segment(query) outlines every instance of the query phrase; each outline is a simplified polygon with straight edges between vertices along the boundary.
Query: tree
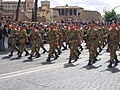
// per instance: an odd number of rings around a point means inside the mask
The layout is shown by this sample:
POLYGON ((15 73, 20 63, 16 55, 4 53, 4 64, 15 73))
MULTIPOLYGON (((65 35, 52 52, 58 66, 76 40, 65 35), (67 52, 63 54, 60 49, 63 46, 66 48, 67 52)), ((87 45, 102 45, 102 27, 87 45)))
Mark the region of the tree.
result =
POLYGON ((115 22, 116 24, 117 20, 117 16, 115 11, 114 10, 113 8, 111 11, 105 11, 105 21, 109 23, 115 22))
POLYGON ((19 0, 18 3, 16 11, 16 17, 15 21, 18 21, 19 13, 19 11, 21 0, 19 0))
POLYGON ((35 6, 34 4, 35 9, 34 14, 35 12, 34 16, 35 14, 34 18, 34 21, 37 22, 37 12, 38 4, 37 6, 38 0, 35 0, 35 6))

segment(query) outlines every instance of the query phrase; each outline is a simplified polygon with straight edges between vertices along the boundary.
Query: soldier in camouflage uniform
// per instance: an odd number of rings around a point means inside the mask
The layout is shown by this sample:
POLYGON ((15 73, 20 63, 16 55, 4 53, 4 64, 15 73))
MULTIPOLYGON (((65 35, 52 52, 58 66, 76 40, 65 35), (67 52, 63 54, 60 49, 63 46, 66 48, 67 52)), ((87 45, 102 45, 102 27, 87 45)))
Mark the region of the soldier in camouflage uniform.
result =
MULTIPOLYGON (((39 31, 40 35, 41 33, 42 39, 44 39, 45 31, 44 29, 40 29, 39 31)), ((43 55, 46 51, 47 53, 47 51, 44 46, 44 41, 41 45, 41 47, 43 50, 43 55)))
POLYGON ((40 56, 40 55, 39 51, 41 46, 43 42, 42 41, 42 37, 38 30, 34 30, 36 31, 32 31, 30 35, 30 39, 31 47, 31 52, 30 57, 27 58, 31 60, 32 60, 33 55, 36 54, 36 58, 39 58, 40 56))
POLYGON ((68 27, 64 28, 60 28, 62 35, 64 36, 63 41, 64 42, 62 46, 63 48, 63 50, 67 50, 68 40, 68 31, 69 33, 68 27), (65 42, 65 46, 64 44, 65 42))
POLYGON ((96 30, 95 31, 93 27, 92 29, 88 31, 87 38, 88 47, 89 51, 89 61, 88 65, 91 65, 96 62, 94 61, 97 61, 97 54, 98 40, 98 34, 96 30))
POLYGON ((58 58, 59 57, 56 51, 57 44, 56 39, 56 35, 55 30, 51 29, 50 30, 48 33, 49 46, 50 46, 47 60, 45 61, 50 61, 50 60, 54 53, 55 57, 54 60, 58 58))
POLYGON ((82 52, 83 49, 81 44, 82 44, 84 33, 81 29, 80 31, 80 29, 77 25, 76 30, 78 34, 77 33, 78 39, 79 48, 81 49, 82 52))
POLYGON ((18 35, 17 30, 14 29, 16 28, 12 28, 11 30, 11 34, 10 35, 9 40, 11 43, 11 54, 10 52, 9 56, 13 56, 13 53, 16 49, 18 52, 19 53, 20 52, 17 46, 16 47, 16 43, 17 33, 18 35))
POLYGON ((102 29, 99 27, 97 27, 98 35, 98 41, 100 42, 98 42, 99 54, 102 50, 102 46, 104 42, 103 41, 103 36, 102 29))
POLYGON ((19 48, 20 54, 19 52, 18 58, 22 58, 21 57, 24 50, 26 52, 25 56, 29 55, 29 53, 25 47, 26 43, 27 41, 28 43, 28 39, 26 31, 27 30, 21 29, 18 33, 19 46, 19 48))
POLYGON ((112 25, 112 28, 110 28, 110 31, 108 35, 108 42, 110 53, 110 58, 109 62, 110 62, 108 66, 108 68, 111 68, 112 66, 113 63, 115 68, 117 66, 119 62, 117 58, 116 52, 118 48, 119 42, 119 31, 117 30, 117 26, 116 28, 114 22, 112 25))
POLYGON ((71 60, 74 60, 75 63, 78 59, 80 54, 78 47, 79 45, 79 40, 77 31, 73 28, 70 28, 69 37, 69 45, 70 51, 69 62, 67 63, 71 63, 71 60))
POLYGON ((63 45, 63 36, 59 28, 56 32, 56 37, 57 47, 58 55, 62 54, 61 53, 61 48, 63 45))

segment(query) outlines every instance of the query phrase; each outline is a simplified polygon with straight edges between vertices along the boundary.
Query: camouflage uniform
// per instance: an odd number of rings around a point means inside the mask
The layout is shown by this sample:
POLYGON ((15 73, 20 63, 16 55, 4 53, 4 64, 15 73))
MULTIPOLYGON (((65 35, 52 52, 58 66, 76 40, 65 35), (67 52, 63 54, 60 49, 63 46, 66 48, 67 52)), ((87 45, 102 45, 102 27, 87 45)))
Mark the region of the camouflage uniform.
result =
POLYGON ((98 40, 98 35, 97 31, 93 30, 90 30, 88 31, 87 40, 89 52, 89 61, 88 65, 92 65, 93 62, 94 64, 96 60, 97 62, 97 54, 98 40))
POLYGON ((110 61, 109 59, 110 65, 109 63, 108 68, 111 68, 113 63, 114 63, 114 67, 117 66, 118 62, 119 62, 117 58, 116 52, 118 48, 119 42, 119 35, 118 30, 113 29, 109 32, 108 37, 108 43, 110 51, 110 61), (115 61, 114 62, 114 60, 115 60, 115 61))
POLYGON ((21 30, 21 32, 20 30, 18 36, 19 42, 19 46, 20 54, 18 56, 20 59, 23 52, 24 50, 26 52, 25 56, 29 55, 29 53, 26 49, 25 47, 26 43, 27 41, 28 43, 28 40, 27 35, 25 30, 21 30))
POLYGON ((45 61, 50 61, 50 59, 53 55, 54 54, 55 54, 55 58, 53 59, 57 59, 58 57, 58 55, 56 51, 57 44, 56 39, 56 34, 54 30, 50 30, 48 33, 49 45, 50 46, 47 60, 45 61))
POLYGON ((9 40, 11 43, 11 54, 9 54, 9 56, 13 56, 13 53, 16 49, 18 52, 19 53, 20 52, 17 46, 16 45, 17 32, 16 30, 11 30, 11 34, 10 35, 9 40))
MULTIPOLYGON (((46 39, 44 38, 45 32, 44 30, 43 30, 39 30, 39 32, 41 35, 42 39, 46 39)), ((43 55, 46 51, 47 53, 47 51, 44 46, 44 42, 42 42, 41 47, 44 51, 43 50, 43 55)))
POLYGON ((83 49, 81 44, 82 44, 84 33, 82 30, 77 30, 78 36, 77 34, 78 38, 78 43, 81 50, 82 52, 83 49))
POLYGON ((98 41, 99 53, 102 51, 102 46, 104 42, 103 41, 103 36, 102 29, 98 29, 98 36, 99 34, 98 38, 99 42, 98 41))
POLYGON ((31 49, 31 53, 30 57, 27 58, 31 60, 32 60, 33 55, 36 53, 36 58, 40 57, 40 55, 39 51, 42 44, 42 38, 41 34, 37 31, 33 31, 33 33, 32 31, 30 35, 31 49))
POLYGON ((78 47, 79 45, 78 40, 79 42, 78 35, 77 31, 73 30, 74 31, 70 31, 69 34, 69 45, 70 51, 69 62, 67 63, 71 63, 71 59, 72 61, 74 58, 74 62, 75 60, 76 62, 79 57, 80 51, 79 53, 78 47))
POLYGON ((61 53, 61 48, 63 45, 63 37, 62 33, 58 30, 56 33, 56 40, 57 44, 58 48, 57 46, 58 54, 59 56, 61 53))
POLYGON ((65 42, 65 47, 63 43, 62 47, 63 45, 63 50, 67 50, 68 40, 68 36, 69 30, 67 29, 61 29, 61 32, 64 37, 63 38, 63 42, 65 42))

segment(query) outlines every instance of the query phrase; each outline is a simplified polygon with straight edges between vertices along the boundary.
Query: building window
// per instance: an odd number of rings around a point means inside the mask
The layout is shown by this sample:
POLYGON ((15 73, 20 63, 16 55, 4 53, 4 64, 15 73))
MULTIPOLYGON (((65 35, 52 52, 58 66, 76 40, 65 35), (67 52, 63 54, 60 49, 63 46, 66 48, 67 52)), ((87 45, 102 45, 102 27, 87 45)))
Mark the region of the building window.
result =
POLYGON ((29 7, 29 4, 27 4, 27 7, 29 7))
POLYGON ((59 15, 61 15, 60 10, 59 8, 58 11, 59 15))
POLYGON ((80 12, 79 11, 78 16, 80 16, 80 12))
POLYGON ((77 15, 77 11, 78 10, 74 9, 74 15, 77 15))
POLYGON ((62 15, 64 15, 64 9, 62 9, 62 15))
POLYGON ((70 15, 72 15, 72 9, 70 9, 70 15))

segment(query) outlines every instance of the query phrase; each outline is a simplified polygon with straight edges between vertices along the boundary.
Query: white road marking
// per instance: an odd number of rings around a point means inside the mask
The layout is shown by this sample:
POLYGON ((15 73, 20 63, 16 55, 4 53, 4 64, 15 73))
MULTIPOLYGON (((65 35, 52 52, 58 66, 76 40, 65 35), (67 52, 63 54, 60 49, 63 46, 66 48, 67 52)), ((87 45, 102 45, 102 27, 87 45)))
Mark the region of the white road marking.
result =
POLYGON ((54 64, 43 66, 33 68, 19 71, 9 73, 3 74, 0 75, 0 80, 14 77, 23 75, 28 74, 35 72, 41 71, 53 68, 57 68, 58 67, 63 66, 64 63, 60 63, 58 64, 54 64))

